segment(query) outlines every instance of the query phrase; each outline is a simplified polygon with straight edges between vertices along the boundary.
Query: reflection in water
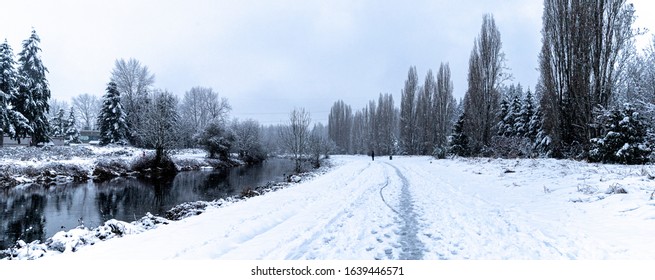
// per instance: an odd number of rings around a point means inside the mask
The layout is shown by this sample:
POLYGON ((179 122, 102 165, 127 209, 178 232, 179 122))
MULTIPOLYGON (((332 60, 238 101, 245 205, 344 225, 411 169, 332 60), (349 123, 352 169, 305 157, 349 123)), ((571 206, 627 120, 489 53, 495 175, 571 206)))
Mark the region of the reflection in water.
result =
POLYGON ((19 190, 15 189, 0 191, 0 250, 13 246, 17 240, 21 239, 27 242, 46 239, 58 231, 72 229, 82 224, 88 227, 96 227, 110 219, 129 221, 137 220, 148 212, 157 215, 162 215, 168 210, 177 205, 185 202, 202 200, 209 201, 239 194, 243 189, 262 185, 270 181, 282 181, 284 173, 289 174, 293 167, 293 161, 282 159, 270 159, 261 164, 222 170, 183 172, 178 174, 173 180, 165 181, 142 180, 131 178, 118 178, 114 180, 97 184, 92 182, 74 183, 52 187, 33 187, 19 190))

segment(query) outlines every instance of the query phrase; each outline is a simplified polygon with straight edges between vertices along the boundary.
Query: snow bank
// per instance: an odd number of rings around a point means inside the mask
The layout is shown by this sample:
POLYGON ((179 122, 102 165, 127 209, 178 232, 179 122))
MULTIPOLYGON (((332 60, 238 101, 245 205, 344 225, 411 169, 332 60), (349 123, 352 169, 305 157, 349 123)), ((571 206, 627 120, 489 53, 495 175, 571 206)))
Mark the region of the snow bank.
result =
POLYGON ((19 240, 14 247, 4 251, 0 251, 0 259, 32 260, 61 253, 77 252, 80 248, 118 237, 137 234, 156 228, 160 225, 182 220, 190 217, 199 215, 210 209, 225 207, 237 202, 267 193, 274 192, 292 185, 290 182, 297 183, 317 177, 329 170, 331 165, 327 164, 315 171, 291 176, 288 182, 270 182, 261 186, 246 190, 237 196, 211 201, 200 201, 183 203, 174 207, 165 213, 165 218, 156 216, 148 213, 139 220, 129 223, 113 219, 96 228, 90 229, 82 225, 69 231, 60 231, 44 242, 36 241, 29 243, 19 240))
MULTIPOLYGON (((32 184, 49 185, 74 181, 85 181, 91 178, 99 180, 107 180, 115 177, 136 175, 132 170, 132 166, 145 156, 155 152, 154 151, 126 146, 103 146, 78 145, 74 146, 22 147, 7 147, 0 149, 0 188, 9 188, 32 184)), ((199 149, 170 150, 175 168, 179 171, 199 170, 205 168, 215 168, 235 166, 243 163, 235 160, 228 162, 206 158, 206 153, 199 149)))
POLYGON ((18 241, 15 247, 7 250, 4 253, 7 259, 21 259, 32 260, 56 253, 76 252, 79 248, 97 243, 97 242, 127 235, 136 234, 156 228, 159 224, 169 224, 169 220, 147 213, 146 215, 139 220, 129 223, 113 219, 94 229, 90 229, 82 225, 72 230, 58 232, 52 237, 48 239, 43 243, 39 241, 35 241, 28 244, 21 240, 18 241))

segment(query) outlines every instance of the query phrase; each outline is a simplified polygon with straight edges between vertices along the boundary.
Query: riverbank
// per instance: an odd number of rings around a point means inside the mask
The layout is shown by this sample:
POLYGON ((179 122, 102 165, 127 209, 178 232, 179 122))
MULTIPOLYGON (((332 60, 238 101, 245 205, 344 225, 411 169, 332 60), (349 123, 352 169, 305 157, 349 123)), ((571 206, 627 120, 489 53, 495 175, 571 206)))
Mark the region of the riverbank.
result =
MULTIPOLYGON (((36 202, 41 206, 36 209, 8 207, 13 211, 29 211, 29 217, 3 217, 7 223, 4 228, 9 229, 9 224, 19 223, 26 231, 24 237, 5 239, 4 245, 5 251, 0 250, 0 258, 23 259, 33 259, 62 252, 69 252, 110 239, 140 233, 167 224, 201 214, 211 209, 222 207, 268 193, 277 191, 307 180, 327 171, 328 165, 321 169, 299 174, 289 175, 288 171, 292 169, 293 164, 284 159, 276 158, 256 166, 243 166, 225 170, 190 172, 180 172, 170 185, 159 183, 138 188, 139 182, 149 181, 133 178, 121 178, 98 184, 92 182, 84 183, 78 190, 71 192, 70 184, 44 190, 54 196, 36 193, 6 198, 9 204, 20 202, 25 205, 32 205, 36 202), (120 213, 99 221, 95 217, 104 213, 120 213), (69 213, 72 209, 76 209, 70 219, 63 221, 59 218, 69 213), (35 214, 39 217, 34 224, 25 221, 35 214), (175 197, 185 199, 174 204, 168 203, 175 197), (153 205, 152 209, 139 207, 135 205, 153 205), (45 230, 40 237, 29 236, 45 230), (263 175, 261 170, 266 173, 272 175, 263 175), (208 196, 197 196, 201 193, 208 196), (67 226, 60 229, 59 225, 67 226)), ((9 192, 22 192, 23 189, 16 189, 9 192)), ((33 188, 25 189, 31 192, 33 188)))
MULTIPOLYGON (((92 179, 103 181, 116 177, 136 176, 144 174, 135 170, 135 166, 145 158, 152 155, 155 151, 125 146, 103 146, 81 145, 77 146, 33 147, 6 147, 0 148, 0 189, 12 188, 39 185, 45 186, 71 182, 82 182, 92 179)), ((205 151, 198 149, 178 149, 170 151, 170 155, 177 171, 186 171, 206 169, 234 167, 245 164, 237 159, 226 161, 207 158, 205 151)))

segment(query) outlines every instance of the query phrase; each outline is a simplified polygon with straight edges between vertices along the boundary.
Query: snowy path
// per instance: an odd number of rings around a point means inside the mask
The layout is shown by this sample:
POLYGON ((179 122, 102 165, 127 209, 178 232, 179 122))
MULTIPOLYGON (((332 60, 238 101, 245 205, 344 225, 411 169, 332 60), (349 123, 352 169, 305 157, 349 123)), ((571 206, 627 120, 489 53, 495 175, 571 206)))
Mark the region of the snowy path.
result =
POLYGON ((488 170, 499 166, 482 167, 459 161, 433 161, 426 157, 398 157, 393 160, 378 159, 372 163, 368 157, 337 157, 337 167, 318 178, 278 191, 220 208, 211 209, 201 215, 193 217, 140 234, 111 240, 83 248, 77 252, 52 256, 43 259, 353 259, 519 259, 634 258, 655 256, 653 241, 618 244, 611 239, 647 237, 655 228, 655 204, 646 204, 648 218, 639 220, 636 216, 609 218, 592 212, 597 209, 561 200, 569 193, 561 191, 561 196, 552 196, 542 192, 540 184, 557 183, 560 178, 543 175, 553 171, 546 168, 531 175, 533 179, 520 178, 518 173, 536 172, 530 167, 518 168, 517 175, 488 170), (599 224, 605 222, 631 228, 616 235, 607 235, 599 224))

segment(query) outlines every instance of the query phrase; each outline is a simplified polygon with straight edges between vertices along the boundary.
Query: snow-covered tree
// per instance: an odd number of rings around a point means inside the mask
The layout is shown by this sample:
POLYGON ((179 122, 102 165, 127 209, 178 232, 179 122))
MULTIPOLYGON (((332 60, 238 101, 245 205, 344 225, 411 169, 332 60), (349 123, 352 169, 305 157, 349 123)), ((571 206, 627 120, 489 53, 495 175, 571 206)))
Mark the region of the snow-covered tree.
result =
POLYGON ((626 69, 626 58, 632 55, 632 47, 639 30, 631 27, 636 19, 634 5, 625 0, 580 1, 574 0, 545 0, 542 18, 542 46, 539 58, 539 77, 540 106, 544 115, 543 120, 544 128, 552 142, 551 148, 553 156, 576 156, 584 153, 589 146, 590 139, 597 136, 597 130, 589 125, 594 122, 594 108, 601 107, 608 108, 616 96, 619 83, 626 69))
POLYGON ((314 125, 309 135, 308 148, 309 152, 311 156, 311 160, 313 164, 316 168, 320 167, 320 155, 326 153, 326 150, 329 150, 330 142, 328 135, 327 130, 323 124, 319 123, 314 125))
POLYGON ((364 116, 362 110, 357 110, 353 116, 353 122, 351 138, 353 152, 356 154, 365 154, 369 150, 367 144, 368 140, 367 140, 365 131, 366 129, 366 124, 364 116))
POLYGON ((78 117, 82 123, 81 128, 84 130, 91 130, 95 129, 95 125, 98 113, 100 110, 102 103, 95 94, 93 95, 86 93, 73 97, 73 105, 78 117))
POLYGON ((30 126, 29 128, 28 120, 19 112, 15 110, 13 105, 11 102, 15 99, 17 92, 17 74, 15 70, 15 62, 13 56, 13 51, 7 42, 5 39, 4 43, 0 44, 0 146, 2 146, 4 137, 1 135, 6 134, 11 138, 20 141, 20 139, 17 135, 17 131, 26 131, 30 135, 32 131, 30 126))
POLYGON ((154 74, 151 73, 147 66, 143 65, 137 59, 131 58, 127 61, 121 59, 117 59, 111 74, 111 81, 115 83, 116 87, 122 98, 121 102, 125 115, 126 123, 128 128, 127 135, 129 141, 134 145, 141 146, 143 143, 136 133, 143 124, 141 116, 147 103, 148 97, 155 80, 154 74))
POLYGON ((47 68, 43 65, 40 55, 41 50, 39 46, 40 40, 35 30, 32 30, 31 36, 27 39, 23 41, 23 49, 19 54, 18 65, 18 92, 13 101, 11 102, 16 110, 22 114, 28 121, 29 125, 32 129, 31 134, 28 129, 23 128, 18 130, 18 136, 25 136, 30 135, 32 138, 32 145, 48 141, 49 123, 47 118, 47 114, 49 110, 49 101, 51 94, 46 76, 47 68))
POLYGON ((66 129, 66 125, 65 112, 63 108, 60 108, 52 120, 50 120, 51 129, 50 127, 51 136, 53 137, 61 137, 65 135, 66 129))
POLYGON ((397 142, 397 111, 394 105, 393 95, 389 94, 380 94, 378 98, 378 102, 375 114, 376 123, 375 134, 377 138, 375 142, 378 143, 378 151, 375 152, 381 155, 392 155, 397 152, 395 143, 397 142))
POLYGON ((435 95, 433 99, 434 123, 435 138, 433 155, 440 157, 445 156, 448 136, 450 135, 455 116, 455 111, 457 106, 456 101, 453 96, 453 86, 450 68, 448 63, 441 63, 436 78, 436 88, 435 95))
POLYGON ((514 95, 511 105, 511 119, 510 123, 511 127, 511 132, 509 136, 523 137, 524 131, 519 131, 519 128, 524 129, 521 117, 522 104, 520 95, 514 95))
POLYGON ((423 86, 419 89, 416 104, 416 121, 415 125, 416 129, 416 149, 417 154, 424 155, 432 154, 434 147, 434 120, 435 118, 433 108, 433 100, 436 90, 436 82, 431 68, 426 75, 423 86))
POLYGON ((470 150, 468 137, 465 133, 464 128, 464 124, 466 117, 463 113, 455 124, 453 128, 453 133, 450 137, 450 148, 449 150, 451 154, 461 156, 470 156, 470 150))
POLYGON ((70 143, 80 143, 79 136, 79 131, 77 127, 76 115, 73 107, 71 107, 69 113, 68 119, 66 121, 65 128, 65 132, 66 140, 70 143))
POLYGON ((216 121, 207 125, 205 129, 195 137, 197 143, 205 149, 208 153, 208 158, 217 158, 223 160, 228 160, 230 151, 234 141, 234 134, 227 128, 225 123, 216 121))
POLYGON ((518 136, 525 137, 532 139, 537 135, 535 134, 531 134, 530 125, 532 117, 533 119, 534 113, 533 97, 531 92, 529 88, 522 102, 520 111, 517 116, 517 119, 515 125, 515 130, 518 136))
POLYGON ((329 138, 336 143, 339 153, 352 153, 351 144, 351 131, 353 123, 353 116, 351 106, 345 104, 344 100, 337 100, 331 108, 328 120, 328 126, 329 138))
POLYGON ((292 154, 295 161, 295 172, 301 172, 301 166, 302 156, 305 154, 309 138, 309 126, 311 122, 311 118, 310 113, 303 108, 296 108, 289 114, 289 122, 281 132, 280 137, 281 141, 286 147, 288 151, 292 154))
POLYGON ((611 163, 634 164, 642 164, 648 162, 648 157, 651 151, 646 138, 647 131, 639 113, 635 111, 634 107, 630 104, 626 103, 622 109, 614 109, 607 111, 599 117, 603 137, 599 138, 594 138, 591 140, 592 146, 590 153, 590 160, 598 162, 611 163))
POLYGON ((505 136, 510 134, 510 133, 507 129, 510 125, 506 123, 506 119, 510 120, 510 105, 506 98, 503 98, 500 103, 499 110, 499 118, 498 116, 499 121, 497 124, 497 135, 500 136, 505 136))
POLYGON ((248 163, 255 163, 260 162, 266 159, 266 152, 262 144, 261 126, 257 121, 250 119, 244 121, 240 121, 235 119, 232 123, 231 128, 234 135, 234 143, 232 146, 233 150, 238 154, 240 159, 248 163))
POLYGON ((105 145, 113 143, 125 143, 126 139, 127 127, 125 116, 122 105, 120 94, 114 82, 110 82, 107 87, 106 93, 103 97, 103 103, 97 122, 100 129, 101 144, 105 145))
POLYGON ((177 100, 173 94, 164 90, 155 90, 151 101, 147 103, 142 117, 143 125, 139 129, 134 132, 143 142, 146 147, 155 149, 155 156, 154 163, 157 167, 162 165, 166 150, 175 146, 178 137, 177 132, 177 123, 179 119, 177 111, 177 100))
POLYGON ((464 130, 469 137, 469 146, 476 152, 489 145, 497 123, 497 114, 500 98, 500 87, 506 77, 504 70, 504 55, 501 50, 502 45, 500 33, 495 23, 494 17, 490 13, 483 16, 483 22, 479 36, 475 39, 473 49, 471 53, 469 61, 468 82, 468 88, 464 100, 464 114, 467 118, 464 124, 464 130))
POLYGON ((400 124, 400 143, 402 151, 407 154, 415 154, 417 150, 416 143, 416 97, 415 97, 419 90, 418 80, 418 76, 415 65, 409 68, 407 80, 405 81, 405 85, 401 93, 400 124))
POLYGON ((211 88, 205 87, 194 87, 185 93, 180 103, 180 122, 182 126, 179 137, 181 141, 182 146, 193 146, 193 136, 198 133, 204 130, 207 125, 214 122, 227 122, 227 117, 231 107, 226 97, 219 96, 219 94, 211 88))

